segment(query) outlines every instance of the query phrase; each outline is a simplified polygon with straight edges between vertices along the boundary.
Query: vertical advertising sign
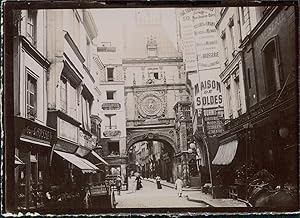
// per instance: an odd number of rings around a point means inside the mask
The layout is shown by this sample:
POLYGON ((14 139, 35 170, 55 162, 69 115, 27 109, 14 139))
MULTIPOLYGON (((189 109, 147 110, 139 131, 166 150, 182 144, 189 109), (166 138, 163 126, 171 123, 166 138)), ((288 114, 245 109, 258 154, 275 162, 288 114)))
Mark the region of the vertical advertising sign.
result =
POLYGON ((189 70, 194 69, 196 73, 188 76, 193 84, 195 108, 198 111, 203 111, 201 117, 203 116, 207 128, 206 129, 207 133, 211 138, 223 132, 223 126, 221 120, 219 119, 217 111, 223 110, 223 99, 221 87, 219 57, 218 39, 217 32, 215 27, 216 21, 214 8, 199 8, 195 9, 182 9, 180 15, 182 43, 183 45, 183 54, 186 65, 190 67, 189 70), (191 62, 187 62, 187 56, 189 55, 196 60, 197 65, 191 65, 191 62), (193 37, 193 42, 189 40, 193 37), (191 49, 193 45, 195 49, 191 49), (189 53, 189 51, 193 51, 193 53, 189 53), (193 33, 190 32, 192 28, 193 33))
POLYGON ((203 8, 193 11, 192 13, 194 28, 194 34, 197 57, 197 65, 199 80, 199 93, 196 97, 196 107, 205 109, 206 108, 214 108, 223 106, 223 101, 221 89, 221 82, 219 76, 220 73, 219 56, 217 33, 215 26, 216 23, 215 18, 215 13, 214 8, 203 8))
POLYGON ((194 27, 192 13, 191 15, 190 11, 195 9, 184 9, 180 10, 179 13, 180 31, 182 43, 183 49, 182 47, 183 53, 183 59, 185 64, 186 70, 186 72, 197 71, 196 49, 195 45, 194 32, 194 27))

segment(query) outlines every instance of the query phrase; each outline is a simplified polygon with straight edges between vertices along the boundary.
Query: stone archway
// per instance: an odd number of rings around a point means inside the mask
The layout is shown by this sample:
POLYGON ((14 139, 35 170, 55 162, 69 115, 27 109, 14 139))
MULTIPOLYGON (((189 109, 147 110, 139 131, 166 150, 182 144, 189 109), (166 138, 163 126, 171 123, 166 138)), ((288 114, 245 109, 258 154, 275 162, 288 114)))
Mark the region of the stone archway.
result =
POLYGON ((174 152, 175 154, 176 152, 176 146, 174 138, 174 132, 173 130, 165 131, 157 131, 145 130, 143 131, 128 131, 127 134, 126 153, 128 153, 128 151, 135 143, 143 141, 155 141, 162 142, 170 146, 174 152))

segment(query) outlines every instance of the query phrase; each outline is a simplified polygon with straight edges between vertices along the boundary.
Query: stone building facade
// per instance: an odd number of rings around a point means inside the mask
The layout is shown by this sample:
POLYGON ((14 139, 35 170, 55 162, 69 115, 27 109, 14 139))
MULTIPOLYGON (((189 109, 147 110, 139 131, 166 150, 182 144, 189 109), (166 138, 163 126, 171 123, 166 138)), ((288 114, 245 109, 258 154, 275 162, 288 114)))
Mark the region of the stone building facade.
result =
MULTIPOLYGON (((137 15, 138 19, 136 29, 132 34, 127 43, 122 62, 125 77, 125 90, 127 138, 127 150, 138 141, 158 141, 164 143, 174 154, 181 153, 181 147, 177 143, 175 128, 175 112, 173 108, 177 101, 189 101, 189 96, 186 90, 186 76, 183 67, 182 59, 176 48, 169 39, 160 22, 159 19, 151 19, 151 23, 148 19, 140 19, 137 15)), ((178 161, 172 159, 172 182, 177 175, 182 176, 182 170, 176 166, 182 164, 178 161)), ((185 137, 186 131, 179 134, 179 137, 185 137)))
POLYGON ((103 155, 105 159, 110 165, 110 173, 114 172, 122 176, 123 182, 127 174, 126 165, 127 161, 126 142, 126 124, 124 84, 125 84, 121 58, 119 48, 114 47, 109 43, 100 43, 97 48, 97 52, 103 64, 103 70, 99 76, 99 83, 100 91, 102 94, 100 98, 100 106, 98 109, 100 112, 102 121, 101 144, 103 151, 103 155))

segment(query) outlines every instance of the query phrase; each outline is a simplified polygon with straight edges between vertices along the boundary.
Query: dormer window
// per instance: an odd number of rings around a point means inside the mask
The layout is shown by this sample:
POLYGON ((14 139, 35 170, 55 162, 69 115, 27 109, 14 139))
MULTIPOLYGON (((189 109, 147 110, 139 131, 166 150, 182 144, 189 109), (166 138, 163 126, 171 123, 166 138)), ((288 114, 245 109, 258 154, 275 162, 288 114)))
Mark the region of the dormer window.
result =
POLYGON ((148 56, 151 57, 156 57, 157 55, 157 42, 155 38, 151 36, 148 40, 147 42, 147 46, 148 56))

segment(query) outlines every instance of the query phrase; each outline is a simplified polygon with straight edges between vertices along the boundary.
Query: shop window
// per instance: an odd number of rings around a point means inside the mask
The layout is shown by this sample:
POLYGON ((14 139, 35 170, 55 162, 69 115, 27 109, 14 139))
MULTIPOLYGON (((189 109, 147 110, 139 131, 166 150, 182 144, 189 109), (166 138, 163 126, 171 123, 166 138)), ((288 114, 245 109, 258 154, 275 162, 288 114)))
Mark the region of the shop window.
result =
POLYGON ((115 98, 116 91, 106 91, 107 100, 114 100, 115 98))
POLYGON ((37 11, 35 10, 28 10, 27 25, 27 36, 32 45, 36 46, 36 35, 37 15, 37 11))
POLYGON ((266 92, 268 95, 274 92, 279 89, 280 89, 280 81, 279 66, 280 62, 279 57, 279 52, 277 47, 276 38, 274 38, 266 44, 262 50, 263 56, 263 61, 265 74, 266 92))
POLYGON ((36 118, 37 110, 37 80, 33 77, 31 75, 27 74, 27 117, 31 119, 32 119, 36 118))
POLYGON ((60 109, 64 112, 66 113, 67 111, 67 79, 65 77, 61 77, 60 84, 60 109))
POLYGON ((110 67, 111 68, 107 68, 107 81, 114 81, 114 68, 110 67))
POLYGON ((108 149, 109 155, 119 155, 120 153, 119 148, 120 150, 119 145, 119 141, 115 141, 111 142, 108 142, 108 149))

